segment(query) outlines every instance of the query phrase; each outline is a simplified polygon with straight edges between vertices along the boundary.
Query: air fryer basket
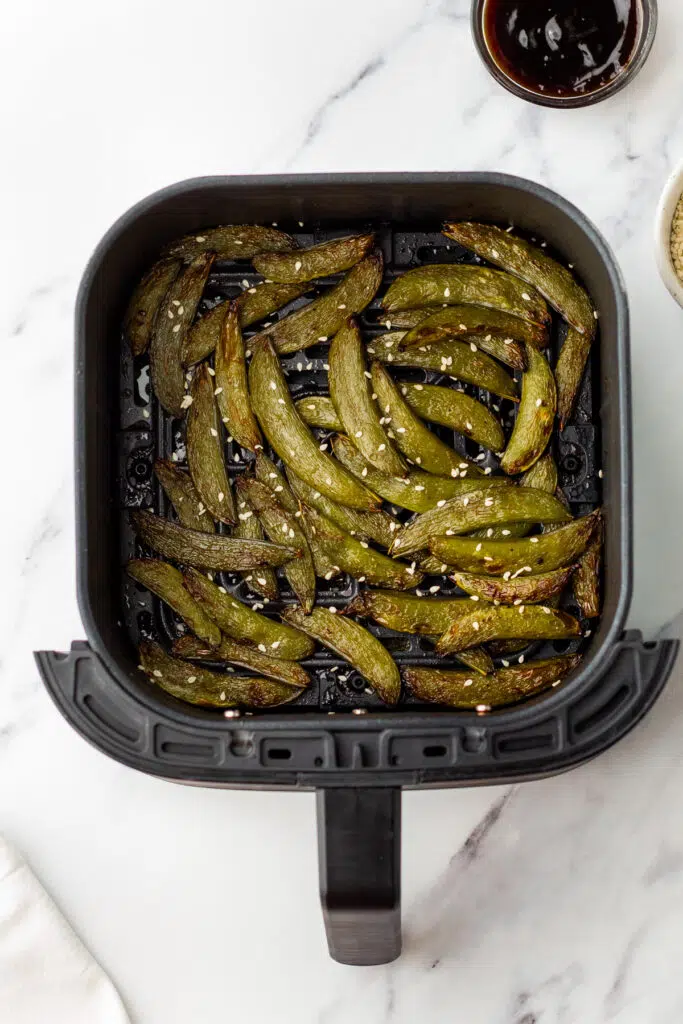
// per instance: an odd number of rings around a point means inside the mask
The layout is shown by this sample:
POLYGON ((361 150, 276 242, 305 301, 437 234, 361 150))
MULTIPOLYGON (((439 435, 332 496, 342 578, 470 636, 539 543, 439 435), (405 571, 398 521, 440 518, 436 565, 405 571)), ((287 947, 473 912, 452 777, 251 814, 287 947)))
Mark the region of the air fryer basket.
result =
MULTIPOLYGON (((538 778, 580 764, 620 738, 646 713, 663 687, 678 652, 676 643, 643 644, 638 632, 622 633, 631 591, 630 401, 627 305, 619 272, 604 241, 575 208, 544 188, 516 178, 486 174, 202 178, 171 187, 138 204, 109 231, 89 263, 79 294, 76 327, 76 455, 79 600, 89 642, 75 642, 69 655, 42 651, 37 660, 49 691, 71 724, 97 747, 126 764, 169 779, 223 786, 283 786, 319 789, 322 894, 331 954, 346 963, 373 963, 389 961, 400 951, 400 787, 457 786, 538 778), (151 475, 154 457, 182 450, 182 433, 149 402, 145 361, 134 361, 121 345, 121 316, 135 281, 169 239, 219 222, 276 222, 306 244, 371 227, 378 231, 390 275, 416 263, 472 259, 438 232, 444 218, 470 218, 509 223, 544 240, 577 269, 600 311, 600 332, 575 415, 556 443, 561 485, 576 515, 603 504, 606 522, 604 609, 596 635, 583 641, 584 663, 561 687, 531 702, 485 715, 432 709, 408 700, 389 712, 339 658, 322 653, 309 661, 315 683, 298 702, 276 712, 227 720, 218 713, 180 704, 140 677, 134 645, 142 631, 168 639, 178 634, 175 618, 123 576, 121 565, 136 550, 127 511, 137 506, 165 507, 151 475)), ((324 388, 324 348, 286 358, 290 386, 298 397, 324 388)), ((236 264, 219 264, 210 279, 203 308, 251 281, 251 270, 236 264)), ((377 630, 400 664, 433 663, 435 659, 422 641, 377 630)), ((353 596, 355 585, 347 580, 322 586, 320 603, 342 605, 353 596)), ((245 599, 256 599, 242 583, 227 576, 222 582, 245 599)), ((239 450, 228 446, 228 462, 238 470, 244 467, 239 450)))

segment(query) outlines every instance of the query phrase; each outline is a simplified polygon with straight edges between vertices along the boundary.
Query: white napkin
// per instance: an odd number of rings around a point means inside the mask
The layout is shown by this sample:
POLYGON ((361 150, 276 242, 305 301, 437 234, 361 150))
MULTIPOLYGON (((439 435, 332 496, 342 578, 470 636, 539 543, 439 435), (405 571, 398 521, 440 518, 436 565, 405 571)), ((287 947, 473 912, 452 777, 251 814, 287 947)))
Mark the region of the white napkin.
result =
POLYGON ((109 979, 85 948, 16 850, 0 836, 0 1021, 4 1024, 131 1024, 119 996, 109 979))

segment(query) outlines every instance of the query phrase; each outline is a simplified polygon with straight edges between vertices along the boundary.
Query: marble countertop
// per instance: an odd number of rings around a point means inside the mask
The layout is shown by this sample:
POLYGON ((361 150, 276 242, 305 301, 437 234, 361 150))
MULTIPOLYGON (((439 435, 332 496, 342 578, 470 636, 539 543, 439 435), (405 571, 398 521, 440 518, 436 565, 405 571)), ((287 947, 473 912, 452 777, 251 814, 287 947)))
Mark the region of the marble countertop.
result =
POLYGON ((683 978, 676 962, 683 935, 682 667, 643 726, 601 758, 561 778, 517 787, 404 794, 404 957, 389 968, 347 969, 327 959, 318 902, 313 795, 214 791, 177 787, 128 770, 91 749, 63 722, 41 686, 30 652, 38 648, 65 649, 84 634, 75 600, 72 473, 72 307, 80 274, 93 247, 114 219, 145 194, 176 180, 205 173, 366 170, 501 170, 538 180, 576 202, 606 235, 625 273, 632 308, 636 498, 636 580, 630 624, 653 637, 683 609, 683 548, 678 534, 683 504, 682 442, 683 316, 658 279, 652 248, 654 209, 668 174, 683 157, 683 8, 677 0, 660 0, 660 29, 650 61, 632 87, 602 105, 565 113, 528 106, 499 89, 481 66, 469 36, 469 0, 347 0, 343 6, 292 0, 199 0, 191 5, 132 0, 106 5, 38 0, 13 7, 3 20, 0 101, 5 143, 0 173, 4 454, 6 493, 1 505, 3 585, 0 595, 0 830, 17 844, 118 987, 136 1024, 205 1023, 222 1017, 319 1024, 462 1020, 470 1024, 672 1024, 683 1019, 683 978))

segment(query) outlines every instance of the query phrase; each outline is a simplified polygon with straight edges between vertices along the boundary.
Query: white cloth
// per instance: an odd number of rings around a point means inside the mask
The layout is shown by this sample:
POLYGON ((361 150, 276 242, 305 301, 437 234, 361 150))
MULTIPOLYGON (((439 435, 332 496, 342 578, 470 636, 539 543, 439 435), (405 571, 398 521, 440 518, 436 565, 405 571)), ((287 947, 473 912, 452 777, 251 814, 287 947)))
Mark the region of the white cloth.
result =
POLYGON ((121 1001, 109 979, 88 952, 16 850, 0 836, 0 1023, 5 1024, 131 1024, 121 1001))

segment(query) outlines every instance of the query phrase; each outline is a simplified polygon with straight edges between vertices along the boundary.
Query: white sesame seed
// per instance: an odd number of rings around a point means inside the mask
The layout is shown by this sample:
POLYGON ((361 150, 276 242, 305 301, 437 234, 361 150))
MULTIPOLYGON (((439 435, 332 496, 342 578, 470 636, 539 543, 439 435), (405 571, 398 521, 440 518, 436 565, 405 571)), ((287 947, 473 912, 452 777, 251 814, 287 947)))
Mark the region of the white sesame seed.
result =
POLYGON ((265 645, 259 642, 258 646, 258 650, 264 653, 268 650, 267 649, 265 645))
POLYGON ((421 492, 425 490, 425 487, 422 485, 415 485, 414 490, 418 492, 421 492))
POLYGON ((475 631, 479 631, 480 627, 480 623, 476 620, 472 622, 472 625, 475 631))
POLYGON ((446 287, 444 290, 444 297, 448 298, 450 295, 450 288, 446 287))
POLYGON ((526 301, 531 301, 531 298, 529 294, 525 292, 522 293, 522 298, 526 301))
POLYGON ((473 683, 473 679, 470 678, 470 679, 465 680, 463 685, 466 687, 468 687, 472 685, 473 683))
POLYGON ((429 588, 429 593, 434 594, 440 591, 440 587, 439 585, 435 585, 429 588))
POLYGON ((474 430, 473 429, 473 426, 470 421, 466 421, 466 429, 470 431, 474 430))
POLYGON ((272 379, 269 383, 269 385, 272 390, 276 390, 277 388, 276 382, 273 380, 272 379))
POLYGON ((179 406, 183 409, 187 409, 191 405, 193 401, 193 397, 189 394, 184 396, 179 406))
POLYGON ((334 606, 330 606, 329 611, 331 612, 329 613, 336 614, 337 612, 337 608, 334 606))
POLYGON ((512 575, 510 571, 506 571, 503 575, 503 580, 507 581, 511 578, 511 574, 512 575))
POLYGON ((604 474, 602 469, 600 469, 598 473, 598 477, 601 479, 602 479, 604 474))
POLYGON ((537 544, 539 541, 538 537, 531 537, 530 539, 530 543, 537 544))
POLYGON ((302 261, 299 260, 295 262, 295 271, 299 271, 301 269, 302 265, 302 261))
POLYGON ((216 428, 211 427, 210 430, 211 436, 216 437, 218 437, 218 432, 216 429, 216 428))
POLYGON ((214 391, 214 395, 216 396, 220 395, 223 391, 223 388, 219 386, 214 391))
POLYGON ((278 399, 278 404, 285 404, 285 402, 284 398, 280 397, 278 399))
POLYGON ((501 662, 504 667, 507 668, 510 666, 510 662, 504 659, 501 659, 501 662))
POLYGON ((487 508, 488 507, 492 506, 494 502, 493 498, 489 498, 484 499, 484 504, 487 508))
POLYGON ((470 347, 473 352, 477 352, 479 350, 478 349, 477 345, 473 342, 471 342, 470 345, 470 347))
POLYGON ((338 309, 346 309, 347 307, 345 303, 342 303, 337 306, 338 309))
POLYGON ((360 431, 356 431, 354 436, 357 438, 362 438, 363 434, 362 430, 358 430, 360 431))
POLYGON ((366 478, 368 471, 367 467, 364 467, 361 472, 361 476, 366 478))
POLYGON ((463 499, 463 505, 466 506, 469 504, 469 500, 470 500, 468 496, 465 496, 463 499))
POLYGON ((518 659, 518 662, 519 664, 523 664, 525 659, 525 656, 524 655, 520 655, 518 659))

